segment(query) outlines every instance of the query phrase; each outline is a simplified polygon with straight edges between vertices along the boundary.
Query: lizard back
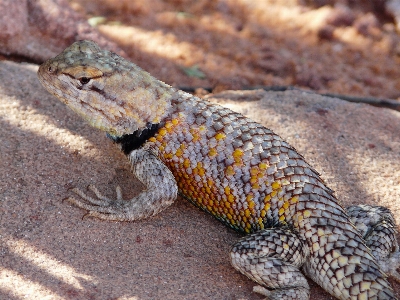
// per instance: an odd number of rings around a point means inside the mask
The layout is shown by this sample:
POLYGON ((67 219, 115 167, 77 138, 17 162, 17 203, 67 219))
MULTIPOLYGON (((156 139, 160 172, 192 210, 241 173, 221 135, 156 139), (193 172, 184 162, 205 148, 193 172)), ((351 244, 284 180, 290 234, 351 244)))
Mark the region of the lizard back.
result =
POLYGON ((303 204, 303 209, 299 209, 299 195, 307 191, 311 193, 322 194, 330 201, 330 205, 337 210, 341 210, 330 189, 326 187, 316 171, 311 168, 297 151, 272 131, 238 113, 181 92, 171 100, 173 111, 153 138, 149 138, 149 143, 157 149, 157 154, 169 168, 177 179, 180 194, 200 208, 208 212, 227 225, 239 231, 249 233, 280 224, 299 226, 297 221, 293 223, 295 214, 298 221, 313 213, 303 204))

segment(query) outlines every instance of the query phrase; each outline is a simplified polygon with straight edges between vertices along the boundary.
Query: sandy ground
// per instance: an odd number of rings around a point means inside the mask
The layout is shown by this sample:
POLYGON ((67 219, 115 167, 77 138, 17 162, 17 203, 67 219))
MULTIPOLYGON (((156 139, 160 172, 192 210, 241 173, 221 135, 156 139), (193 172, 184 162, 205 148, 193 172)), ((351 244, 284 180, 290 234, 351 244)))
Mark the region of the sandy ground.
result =
MULTIPOLYGON (((134 300, 165 299, 209 299, 250 300, 263 298, 251 292, 254 283, 230 267, 228 253, 231 244, 240 236, 180 198, 169 208, 152 218, 138 222, 106 222, 83 217, 85 212, 61 201, 70 194, 69 188, 75 186, 83 188, 92 183, 109 196, 114 196, 114 187, 120 184, 126 198, 139 193, 142 186, 130 175, 128 161, 103 134, 91 128, 42 88, 36 77, 37 66, 4 62, 0 62, 0 262, 0 299, 127 299, 134 300)), ((249 116, 277 132, 298 149, 319 172, 345 205, 364 203, 385 205, 393 211, 398 224, 400 220, 400 172, 397 166, 400 159, 400 141, 397 134, 400 130, 400 112, 320 97, 311 93, 297 92, 269 93, 261 91, 246 92, 226 92, 211 99, 249 116)), ((333 298, 311 282, 312 299, 327 300, 333 298)), ((399 298, 400 285, 391 280, 399 298)))

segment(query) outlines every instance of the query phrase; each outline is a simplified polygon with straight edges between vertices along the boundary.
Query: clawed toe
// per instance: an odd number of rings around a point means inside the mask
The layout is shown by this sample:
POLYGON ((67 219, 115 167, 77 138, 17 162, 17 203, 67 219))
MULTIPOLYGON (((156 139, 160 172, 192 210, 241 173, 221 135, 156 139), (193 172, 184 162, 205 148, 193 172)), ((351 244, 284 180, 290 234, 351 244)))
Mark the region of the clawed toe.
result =
POLYGON ((253 292, 267 297, 267 300, 268 298, 271 294, 271 292, 267 289, 259 285, 253 287, 253 292))
MULTIPOLYGON (((91 197, 89 196, 84 192, 78 188, 72 188, 74 189, 70 190, 91 204, 102 207, 109 207, 113 201, 113 200, 107 197, 103 196, 100 192, 95 186, 91 185, 90 185, 86 188, 91 191, 95 194, 97 198, 91 197)), ((76 204, 77 200, 74 199, 72 203, 76 204)))

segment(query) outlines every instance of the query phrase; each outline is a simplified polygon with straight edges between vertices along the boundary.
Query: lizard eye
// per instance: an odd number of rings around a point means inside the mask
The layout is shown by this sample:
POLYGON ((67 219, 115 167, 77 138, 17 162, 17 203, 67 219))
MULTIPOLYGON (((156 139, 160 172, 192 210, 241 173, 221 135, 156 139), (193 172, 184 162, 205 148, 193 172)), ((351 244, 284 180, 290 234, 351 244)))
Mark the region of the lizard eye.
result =
POLYGON ((85 85, 85 84, 89 83, 90 79, 91 78, 86 77, 82 77, 78 80, 80 80, 81 84, 85 85))

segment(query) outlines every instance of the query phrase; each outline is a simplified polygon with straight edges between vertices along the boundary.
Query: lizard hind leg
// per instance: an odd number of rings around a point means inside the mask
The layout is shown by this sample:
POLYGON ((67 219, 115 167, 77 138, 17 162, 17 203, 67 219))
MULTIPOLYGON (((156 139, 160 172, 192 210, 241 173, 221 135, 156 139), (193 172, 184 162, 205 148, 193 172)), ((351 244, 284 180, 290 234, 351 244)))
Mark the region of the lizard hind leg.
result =
POLYGON ((299 270, 308 256, 309 251, 305 243, 297 237, 297 235, 288 228, 274 228, 263 230, 246 236, 234 244, 230 253, 232 265, 239 271, 262 286, 255 286, 253 290, 265 296, 270 300, 305 300, 309 299, 309 287, 306 279, 303 274, 299 270))
POLYGON ((397 270, 400 266, 400 255, 399 246, 396 237, 396 226, 394 218, 390 210, 382 206, 356 205, 347 208, 347 211, 356 228, 361 234, 367 245, 371 250, 381 268, 386 274, 391 276, 395 279, 400 282, 400 274, 397 270))

